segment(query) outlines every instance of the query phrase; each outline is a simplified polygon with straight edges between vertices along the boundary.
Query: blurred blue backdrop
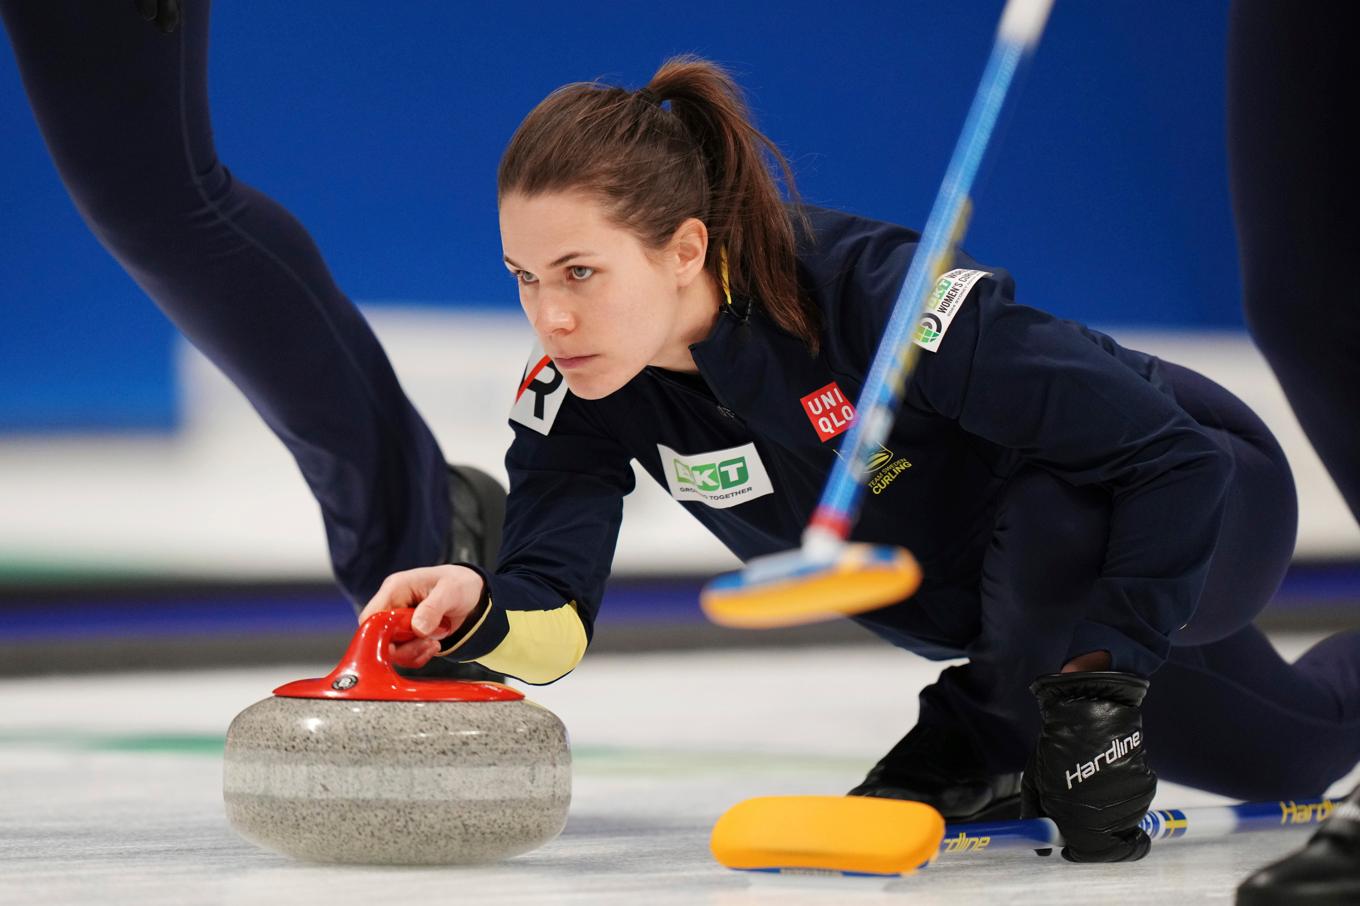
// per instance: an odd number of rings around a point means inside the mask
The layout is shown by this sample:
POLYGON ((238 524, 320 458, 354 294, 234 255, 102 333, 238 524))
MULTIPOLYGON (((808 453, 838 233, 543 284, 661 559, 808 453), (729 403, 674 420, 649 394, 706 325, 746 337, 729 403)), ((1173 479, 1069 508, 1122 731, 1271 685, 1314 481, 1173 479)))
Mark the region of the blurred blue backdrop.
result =
MULTIPOLYGON (((363 303, 515 308, 515 289, 499 262, 493 175, 499 154, 521 117, 550 90, 565 82, 598 78, 636 87, 669 55, 692 51, 729 65, 747 89, 760 124, 789 154, 809 201, 921 226, 990 44, 1001 1, 728 4, 721 11, 643 4, 482 4, 419 0, 384 5, 354 0, 302 3, 237 0, 214 9, 211 87, 219 154, 237 176, 276 196, 312 230, 344 289, 363 303)), ((1240 326, 1236 262, 1225 176, 1223 86, 1226 3, 1060 1, 977 193, 969 251, 1017 274, 1021 300, 1091 323, 1195 328, 1240 326)), ((45 154, 7 44, 0 51, 0 224, 0 431, 171 429, 175 420, 172 329, 83 227, 45 154)))

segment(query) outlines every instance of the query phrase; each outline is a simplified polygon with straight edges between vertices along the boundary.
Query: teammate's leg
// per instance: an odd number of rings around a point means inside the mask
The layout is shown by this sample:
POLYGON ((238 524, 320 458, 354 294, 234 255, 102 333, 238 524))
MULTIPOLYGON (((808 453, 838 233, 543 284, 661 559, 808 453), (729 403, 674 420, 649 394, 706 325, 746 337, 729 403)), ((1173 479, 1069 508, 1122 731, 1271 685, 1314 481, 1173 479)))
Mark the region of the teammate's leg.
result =
MULTIPOLYGON (((1267 0, 1236 0, 1230 14, 1227 93, 1230 178, 1237 225, 1246 315, 1255 339, 1272 366, 1304 430, 1356 517, 1360 519, 1360 425, 1353 393, 1360 384, 1360 290, 1353 281, 1330 279, 1337 261, 1350 261, 1360 246, 1360 226, 1352 210, 1360 195, 1360 143, 1347 121, 1360 106, 1360 81, 1354 74, 1352 46, 1360 11, 1342 0, 1280 4, 1267 0)), ((1250 905, 1360 902, 1360 793, 1359 789, 1301 852, 1250 877, 1238 891, 1238 903, 1250 905)))
POLYGON ((209 3, 186 0, 180 27, 168 35, 140 17, 131 0, 0 0, 4 21, 42 134, 71 196, 94 233, 171 320, 237 385, 292 453, 322 509, 336 575, 349 596, 361 605, 391 571, 439 562, 448 549, 449 503, 445 463, 433 437, 403 392, 379 343, 356 308, 337 287, 310 236, 285 209, 237 179, 216 157, 209 115, 206 80, 209 3))
POLYGON ((1252 334, 1278 378, 1302 426, 1354 514, 1360 520, 1360 421, 1354 396, 1360 384, 1360 284, 1343 275, 1360 249, 1360 221, 1354 210, 1360 198, 1360 133, 1346 126, 1360 108, 1360 80, 1354 72, 1353 44, 1360 11, 1347 2, 1239 0, 1233 4, 1229 29, 1228 100, 1229 171, 1240 251, 1245 311, 1252 334))

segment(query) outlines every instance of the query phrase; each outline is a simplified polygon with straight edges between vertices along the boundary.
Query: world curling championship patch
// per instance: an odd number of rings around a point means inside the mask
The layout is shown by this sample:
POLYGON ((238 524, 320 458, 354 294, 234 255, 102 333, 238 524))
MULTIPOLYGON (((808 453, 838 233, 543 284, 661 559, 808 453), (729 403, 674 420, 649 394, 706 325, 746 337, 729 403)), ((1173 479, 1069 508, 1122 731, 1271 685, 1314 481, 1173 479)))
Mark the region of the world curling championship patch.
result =
POLYGON ((936 352, 946 332, 973 286, 982 278, 991 276, 990 272, 965 269, 953 269, 942 275, 935 287, 913 335, 913 341, 924 350, 936 352))
POLYGON ((510 415, 511 420, 534 430, 543 435, 548 435, 568 392, 564 377, 537 341, 523 372, 510 415))

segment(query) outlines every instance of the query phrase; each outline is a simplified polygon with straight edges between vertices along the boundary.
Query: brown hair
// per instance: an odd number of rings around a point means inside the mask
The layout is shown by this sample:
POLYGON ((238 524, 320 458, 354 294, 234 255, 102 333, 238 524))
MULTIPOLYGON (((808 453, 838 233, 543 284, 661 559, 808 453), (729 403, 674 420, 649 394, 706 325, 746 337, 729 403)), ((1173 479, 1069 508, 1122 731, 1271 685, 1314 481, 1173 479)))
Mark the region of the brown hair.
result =
POLYGON ((721 249, 727 253, 732 294, 758 301, 780 327, 803 340, 815 354, 819 339, 819 311, 798 292, 793 216, 784 205, 769 161, 776 163, 792 201, 797 198, 791 170, 777 146, 755 128, 739 87, 720 66, 695 57, 684 56, 667 60, 639 92, 593 83, 570 84, 553 92, 524 118, 502 157, 498 175, 498 197, 520 192, 526 196, 577 189, 599 197, 614 220, 653 248, 661 248, 685 219, 698 218, 709 230, 710 246, 705 266, 721 288, 721 249))

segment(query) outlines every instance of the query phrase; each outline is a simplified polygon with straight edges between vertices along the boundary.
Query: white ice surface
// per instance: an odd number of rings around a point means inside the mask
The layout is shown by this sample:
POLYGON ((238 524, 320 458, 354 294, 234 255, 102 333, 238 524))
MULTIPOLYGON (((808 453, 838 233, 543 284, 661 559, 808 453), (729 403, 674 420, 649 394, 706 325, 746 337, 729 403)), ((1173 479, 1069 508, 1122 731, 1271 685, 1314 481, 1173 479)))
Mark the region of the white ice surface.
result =
MULTIPOLYGON (((306 664, 291 668, 42 678, 0 681, 0 904, 318 904, 442 903, 499 904, 877 904, 1232 903, 1232 889, 1250 870, 1306 840, 1306 833, 1283 831, 1201 842, 1165 843, 1137 864, 1078 866, 1019 852, 937 863, 922 873, 881 888, 868 883, 828 888, 771 882, 757 886, 714 863, 706 847, 711 824, 725 808, 746 797, 769 794, 835 794, 850 786, 915 720, 915 694, 940 667, 891 649, 860 647, 592 657, 559 685, 526 691, 560 716, 571 730, 575 762, 572 812, 563 836, 539 850, 498 865, 477 868, 411 869, 306 865, 260 849, 234 835, 222 808, 220 740, 230 719, 282 681, 326 673, 330 665, 306 664)), ((1219 798, 1164 783, 1156 805, 1171 807, 1217 803, 1219 798)), ((1312 640, 1295 636, 1277 640, 1291 657, 1312 640)))

